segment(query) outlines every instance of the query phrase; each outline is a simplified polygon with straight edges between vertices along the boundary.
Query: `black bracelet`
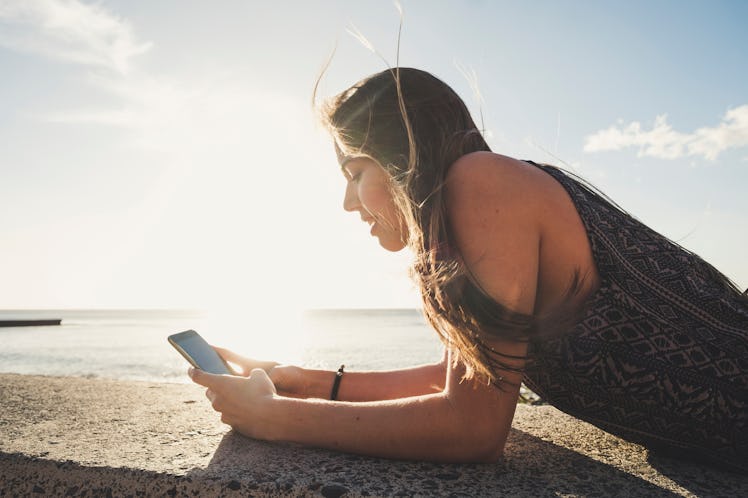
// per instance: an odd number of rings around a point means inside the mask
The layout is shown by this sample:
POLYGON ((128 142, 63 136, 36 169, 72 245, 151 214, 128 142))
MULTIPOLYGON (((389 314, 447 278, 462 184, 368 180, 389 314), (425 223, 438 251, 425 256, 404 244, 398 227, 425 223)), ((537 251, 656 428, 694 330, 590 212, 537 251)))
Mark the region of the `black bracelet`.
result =
POLYGON ((337 397, 340 384, 344 371, 345 365, 341 365, 336 374, 334 380, 331 392, 330 399, 334 401, 337 397))

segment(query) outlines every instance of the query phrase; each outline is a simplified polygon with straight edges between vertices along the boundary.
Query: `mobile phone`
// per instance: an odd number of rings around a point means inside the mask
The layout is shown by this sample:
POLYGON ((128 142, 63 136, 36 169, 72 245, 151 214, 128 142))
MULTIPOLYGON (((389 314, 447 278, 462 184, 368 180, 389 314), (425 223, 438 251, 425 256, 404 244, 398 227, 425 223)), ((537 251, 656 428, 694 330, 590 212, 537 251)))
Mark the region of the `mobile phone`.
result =
POLYGON ((168 341, 192 366, 209 373, 235 375, 225 360, 194 330, 189 330, 168 336, 168 341))

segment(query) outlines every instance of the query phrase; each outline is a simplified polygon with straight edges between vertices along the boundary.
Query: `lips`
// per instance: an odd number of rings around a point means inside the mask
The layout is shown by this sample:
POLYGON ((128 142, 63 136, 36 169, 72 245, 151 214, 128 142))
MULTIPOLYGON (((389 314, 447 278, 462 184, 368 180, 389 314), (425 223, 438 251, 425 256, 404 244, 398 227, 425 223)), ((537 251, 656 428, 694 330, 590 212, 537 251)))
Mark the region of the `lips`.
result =
POLYGON ((370 227, 370 233, 372 236, 376 225, 376 221, 375 218, 371 217, 362 217, 362 221, 368 223, 370 227))

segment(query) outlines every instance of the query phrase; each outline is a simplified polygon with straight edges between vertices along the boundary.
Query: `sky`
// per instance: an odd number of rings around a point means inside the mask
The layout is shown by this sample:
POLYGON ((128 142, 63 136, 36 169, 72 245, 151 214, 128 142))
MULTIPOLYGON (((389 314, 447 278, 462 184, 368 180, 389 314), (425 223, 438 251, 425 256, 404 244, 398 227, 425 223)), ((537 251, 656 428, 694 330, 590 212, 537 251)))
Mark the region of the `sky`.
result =
MULTIPOLYGON (((323 307, 418 307, 418 296, 407 276, 409 254, 382 251, 358 216, 342 210, 344 184, 329 138, 317 122, 311 104, 312 88, 326 61, 335 52, 320 85, 321 96, 331 96, 363 77, 397 63, 398 6, 386 1, 231 1, 0 0, 0 309, 57 308, 185 308, 277 311, 323 307)), ((404 1, 399 63, 432 72, 456 89, 482 124, 492 149, 502 154, 561 165, 588 179, 642 221, 704 257, 745 289, 748 285, 748 36, 748 3, 741 1, 584 2, 580 1, 404 1)))

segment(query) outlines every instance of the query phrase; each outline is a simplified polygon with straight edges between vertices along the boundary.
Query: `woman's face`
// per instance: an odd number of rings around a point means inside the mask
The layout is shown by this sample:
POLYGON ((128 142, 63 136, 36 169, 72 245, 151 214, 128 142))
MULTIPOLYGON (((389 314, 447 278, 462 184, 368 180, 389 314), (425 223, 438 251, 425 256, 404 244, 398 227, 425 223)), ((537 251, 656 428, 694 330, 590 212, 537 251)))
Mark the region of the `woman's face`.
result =
POLYGON ((347 182, 343 206, 346 211, 359 213, 362 220, 370 225, 370 234, 377 237, 381 246, 390 251, 399 251, 405 247, 408 236, 407 226, 394 202, 391 191, 389 174, 376 162, 366 157, 339 157, 341 168, 347 182))

